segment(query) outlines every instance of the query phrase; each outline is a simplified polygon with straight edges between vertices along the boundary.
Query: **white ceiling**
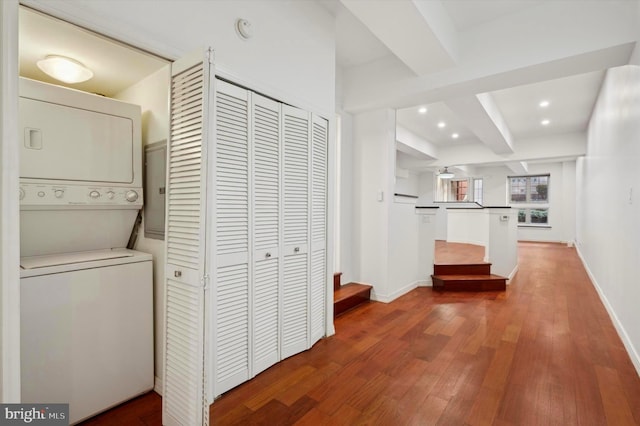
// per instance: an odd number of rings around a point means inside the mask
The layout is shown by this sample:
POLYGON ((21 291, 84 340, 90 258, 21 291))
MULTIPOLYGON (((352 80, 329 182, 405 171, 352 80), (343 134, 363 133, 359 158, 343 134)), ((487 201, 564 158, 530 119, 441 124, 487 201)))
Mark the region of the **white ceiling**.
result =
POLYGON ((593 0, 583 1, 511 0, 379 0, 387 5, 377 13, 351 6, 358 0, 337 0, 332 7, 337 19, 337 65, 343 68, 343 109, 357 113, 374 108, 396 108, 397 124, 422 139, 431 150, 443 154, 430 161, 408 161, 403 152, 403 162, 418 170, 436 169, 445 165, 460 164, 474 166, 551 161, 575 158, 584 151, 575 141, 585 134, 607 68, 627 63, 638 36, 639 1, 593 0), (424 16, 424 21, 411 24, 426 26, 434 37, 427 42, 414 40, 412 53, 385 43, 390 29, 399 28, 388 5, 393 3, 411 5, 424 16), (421 72, 411 65, 417 55, 439 54, 445 47, 457 64, 421 72), (548 149, 569 134, 573 147, 556 152, 548 149), (430 52, 434 40, 440 41, 442 50, 430 52), (550 103, 545 109, 538 105, 543 99, 550 103), (496 137, 502 140, 498 145, 487 140, 496 137), (385 15, 388 28, 379 28, 385 15), (427 114, 418 113, 419 107, 427 107, 427 114), (421 5, 429 5, 430 18, 421 5), (443 129, 436 125, 441 120, 447 124, 443 129), (473 108, 453 108, 472 104, 473 108), (545 118, 550 122, 545 126, 540 123, 545 118), (412 76, 408 69, 419 75, 412 76), (536 151, 537 144, 544 147, 536 151))
MULTIPOLYGON (((512 136, 516 139, 532 139, 550 134, 582 132, 586 130, 604 75, 604 70, 495 91, 490 94, 506 122, 512 136), (543 100, 549 101, 549 106, 543 108, 538 105, 543 100), (550 122, 546 127, 540 123, 547 118, 550 122)), ((465 125, 464 120, 451 112, 443 102, 436 103, 397 110, 397 123, 430 142, 439 146, 446 146, 476 143, 481 143, 478 139, 465 125), (426 114, 419 114, 418 109, 425 105, 428 110, 426 114), (447 124, 444 129, 436 127, 441 120, 447 124), (451 136, 454 132, 459 134, 459 138, 454 140, 451 136)))
POLYGON ((21 6, 19 17, 19 40, 20 76, 69 87, 88 92, 111 96, 116 94, 166 65, 168 62, 155 56, 145 53, 78 27, 21 6), (67 84, 49 77, 36 66, 36 62, 48 55, 60 55, 70 57, 82 63, 94 72, 94 77, 86 82, 75 84, 67 84))
POLYGON ((443 5, 457 29, 463 31, 473 27, 493 20, 497 18, 527 9, 541 4, 545 0, 446 0, 442 0, 443 5))

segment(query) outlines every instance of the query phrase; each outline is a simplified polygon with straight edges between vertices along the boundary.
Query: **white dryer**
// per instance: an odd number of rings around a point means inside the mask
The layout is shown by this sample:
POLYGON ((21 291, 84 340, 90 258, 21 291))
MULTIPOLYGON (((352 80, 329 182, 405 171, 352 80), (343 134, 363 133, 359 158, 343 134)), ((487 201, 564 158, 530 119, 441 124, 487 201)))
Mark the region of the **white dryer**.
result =
POLYGON ((75 423, 154 388, 152 255, 125 249, 138 213, 142 206, 142 172, 140 122, 140 107, 94 95, 21 78, 20 86, 21 168, 20 174, 21 332, 21 359, 22 401, 36 403, 70 403, 70 423, 75 423))

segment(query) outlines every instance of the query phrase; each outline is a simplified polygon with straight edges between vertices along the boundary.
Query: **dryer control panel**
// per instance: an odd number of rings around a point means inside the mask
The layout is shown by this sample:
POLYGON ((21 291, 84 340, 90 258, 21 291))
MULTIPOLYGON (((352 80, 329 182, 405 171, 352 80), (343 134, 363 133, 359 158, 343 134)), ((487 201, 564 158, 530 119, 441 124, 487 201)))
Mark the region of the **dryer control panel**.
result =
POLYGON ((21 210, 58 209, 89 208, 94 209, 126 209, 131 208, 140 209, 143 204, 143 188, 133 187, 95 186, 75 185, 56 185, 49 183, 21 183, 19 193, 21 210))

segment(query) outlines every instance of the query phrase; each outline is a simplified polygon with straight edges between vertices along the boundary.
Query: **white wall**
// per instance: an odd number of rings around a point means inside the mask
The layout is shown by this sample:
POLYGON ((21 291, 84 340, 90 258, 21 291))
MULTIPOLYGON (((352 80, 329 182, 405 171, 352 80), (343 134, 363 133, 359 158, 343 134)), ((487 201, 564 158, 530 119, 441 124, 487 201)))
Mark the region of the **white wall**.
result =
MULTIPOLYGON (((142 138, 143 146, 148 144, 169 139, 169 119, 168 114, 170 67, 167 66, 134 85, 117 94, 115 98, 140 105, 142 110, 142 138)), ((163 343, 165 312, 164 290, 165 286, 165 241, 156 239, 144 238, 144 220, 138 234, 136 249, 140 251, 152 254, 153 260, 154 314, 155 354, 155 377, 162 380, 164 376, 163 369, 164 347, 163 343)), ((162 389, 161 383, 156 383, 156 391, 161 393, 162 389)))
POLYGON ((483 246, 486 248, 489 244, 489 218, 488 211, 484 209, 455 209, 453 208, 447 209, 442 206, 440 207, 446 211, 447 221, 447 229, 446 242, 466 243, 483 246))
POLYGON ((589 127, 587 156, 578 164, 578 190, 577 209, 578 215, 577 246, 585 265, 627 348, 638 372, 640 373, 640 311, 637 304, 640 299, 640 285, 638 281, 637 265, 640 258, 640 171, 640 146, 638 139, 640 132, 640 66, 631 65, 608 70, 589 127))
POLYGON ((435 193, 434 195, 435 187, 435 178, 433 172, 421 172, 418 177, 418 205, 425 205, 432 204, 435 199, 435 193))
POLYGON ((419 192, 419 180, 418 176, 415 172, 409 171, 408 173, 408 177, 395 176, 395 193, 418 196, 419 192))
POLYGON ((413 200, 410 202, 391 202, 388 252, 389 266, 388 286, 386 294, 378 294, 378 299, 386 302, 391 301, 414 288, 427 277, 420 276, 420 245, 418 228, 420 216, 416 214, 415 204, 413 200))
POLYGON ((357 281, 373 285, 372 297, 386 297, 388 293, 389 261, 388 257, 390 218, 390 205, 393 201, 395 158, 395 111, 384 109, 358 114, 353 117, 353 207, 352 224, 354 231, 354 264, 357 281))
POLYGON ((341 122, 340 155, 340 209, 339 213, 340 217, 340 230, 339 241, 340 259, 337 272, 342 272, 342 283, 345 284, 355 280, 355 273, 358 265, 354 263, 353 250, 354 233, 353 216, 354 203, 353 182, 353 142, 352 138, 353 132, 353 118, 350 113, 340 112, 341 122))

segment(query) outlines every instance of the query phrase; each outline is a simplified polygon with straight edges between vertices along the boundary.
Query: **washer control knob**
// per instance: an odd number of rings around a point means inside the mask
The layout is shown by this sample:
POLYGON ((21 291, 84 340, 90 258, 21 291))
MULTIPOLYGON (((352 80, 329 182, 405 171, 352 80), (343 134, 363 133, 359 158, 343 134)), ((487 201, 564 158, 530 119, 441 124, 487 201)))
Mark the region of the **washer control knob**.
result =
POLYGON ((107 196, 110 200, 114 199, 115 195, 115 192, 111 191, 109 191, 107 192, 107 196))
POLYGON ((41 198, 45 196, 45 192, 44 191, 40 191, 36 194, 39 195, 37 196, 41 198))
POLYGON ((137 192, 133 190, 129 190, 128 192, 127 190, 125 197, 128 202, 135 202, 138 198, 138 194, 137 192))
POLYGON ((100 195, 99 191, 95 190, 92 190, 89 194, 90 197, 94 199, 96 199, 100 197, 100 195))
POLYGON ((64 190, 55 190, 54 193, 55 197, 59 199, 64 197, 64 190))
POLYGON ((25 196, 25 192, 23 188, 20 188, 19 191, 19 199, 22 200, 23 200, 25 196))

